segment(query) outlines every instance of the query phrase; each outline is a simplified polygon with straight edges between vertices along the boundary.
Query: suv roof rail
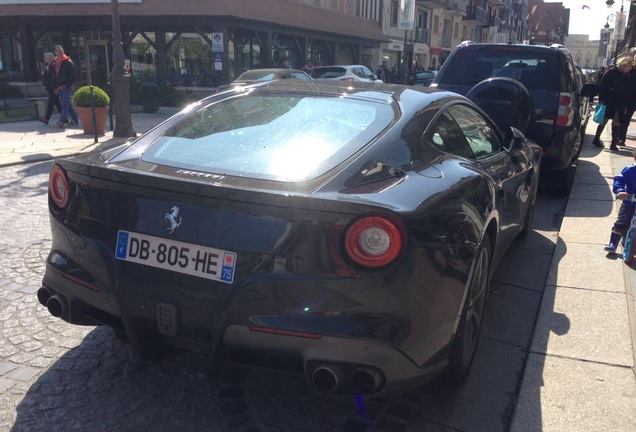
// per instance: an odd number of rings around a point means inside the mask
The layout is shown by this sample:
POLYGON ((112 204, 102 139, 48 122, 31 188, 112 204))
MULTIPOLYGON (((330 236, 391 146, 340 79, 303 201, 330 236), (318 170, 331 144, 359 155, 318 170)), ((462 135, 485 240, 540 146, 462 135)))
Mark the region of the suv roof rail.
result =
POLYGON ((458 46, 463 46, 475 44, 475 42, 471 40, 465 40, 461 42, 458 46))
POLYGON ((561 50, 566 51, 569 53, 570 51, 565 45, 561 44, 554 43, 549 46, 549 47, 553 49, 557 49, 561 50))

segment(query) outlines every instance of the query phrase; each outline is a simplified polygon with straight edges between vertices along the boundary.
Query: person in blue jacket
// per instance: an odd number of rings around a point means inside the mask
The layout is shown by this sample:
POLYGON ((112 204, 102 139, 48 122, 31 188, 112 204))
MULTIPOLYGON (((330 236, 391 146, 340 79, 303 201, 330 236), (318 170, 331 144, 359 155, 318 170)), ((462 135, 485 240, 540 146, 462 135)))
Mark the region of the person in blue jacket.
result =
POLYGON ((635 160, 634 164, 623 169, 620 174, 614 177, 613 186, 613 191, 617 198, 622 201, 619 211, 617 219, 614 224, 611 233, 609 244, 603 249, 608 252, 615 252, 619 241, 626 233, 630 226, 631 221, 636 209, 636 203, 632 201, 631 196, 636 193, 636 151, 633 155, 635 160))

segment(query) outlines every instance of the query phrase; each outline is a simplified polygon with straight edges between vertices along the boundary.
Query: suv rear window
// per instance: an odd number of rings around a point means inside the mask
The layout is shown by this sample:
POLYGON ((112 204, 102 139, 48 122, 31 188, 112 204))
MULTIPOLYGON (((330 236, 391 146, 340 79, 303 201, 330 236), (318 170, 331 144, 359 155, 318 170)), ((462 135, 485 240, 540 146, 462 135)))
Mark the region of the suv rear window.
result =
POLYGON ((503 46, 490 46, 473 49, 467 48, 458 50, 453 58, 453 63, 462 67, 449 68, 439 81, 439 85, 448 84, 472 86, 485 79, 492 77, 508 77, 521 82, 530 90, 565 91, 568 85, 557 77, 561 77, 558 52, 545 50, 539 51, 503 46))

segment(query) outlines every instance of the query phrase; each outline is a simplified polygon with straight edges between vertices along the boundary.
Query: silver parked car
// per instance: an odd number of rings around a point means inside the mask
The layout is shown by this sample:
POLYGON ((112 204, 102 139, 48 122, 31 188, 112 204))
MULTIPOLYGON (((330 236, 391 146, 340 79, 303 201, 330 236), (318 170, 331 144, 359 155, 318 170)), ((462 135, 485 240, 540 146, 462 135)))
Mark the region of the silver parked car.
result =
POLYGON ((369 68, 363 65, 333 65, 331 66, 321 66, 314 68, 310 76, 315 79, 326 79, 342 81, 352 81, 383 83, 369 68))
POLYGON ((311 80, 311 77, 303 71, 294 69, 282 68, 267 68, 263 69, 254 69, 248 70, 239 75, 238 78, 231 83, 217 87, 216 93, 230 89, 260 82, 286 79, 311 80))

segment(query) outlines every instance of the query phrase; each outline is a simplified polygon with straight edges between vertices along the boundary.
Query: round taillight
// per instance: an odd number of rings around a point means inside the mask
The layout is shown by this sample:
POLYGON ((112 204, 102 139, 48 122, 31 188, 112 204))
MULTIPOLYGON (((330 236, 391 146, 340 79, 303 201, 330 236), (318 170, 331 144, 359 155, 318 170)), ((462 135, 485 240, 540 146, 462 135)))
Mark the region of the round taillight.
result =
POLYGON ((49 179, 49 193, 52 200, 57 207, 63 208, 67 205, 69 198, 69 183, 65 171, 58 165, 54 165, 50 172, 49 179))
POLYGON ((406 246, 405 237, 405 230, 401 223, 391 218, 384 216, 373 215, 364 217, 354 222, 347 230, 345 236, 345 248, 348 255, 355 263, 367 267, 376 268, 388 265, 397 259, 401 254, 406 246))

